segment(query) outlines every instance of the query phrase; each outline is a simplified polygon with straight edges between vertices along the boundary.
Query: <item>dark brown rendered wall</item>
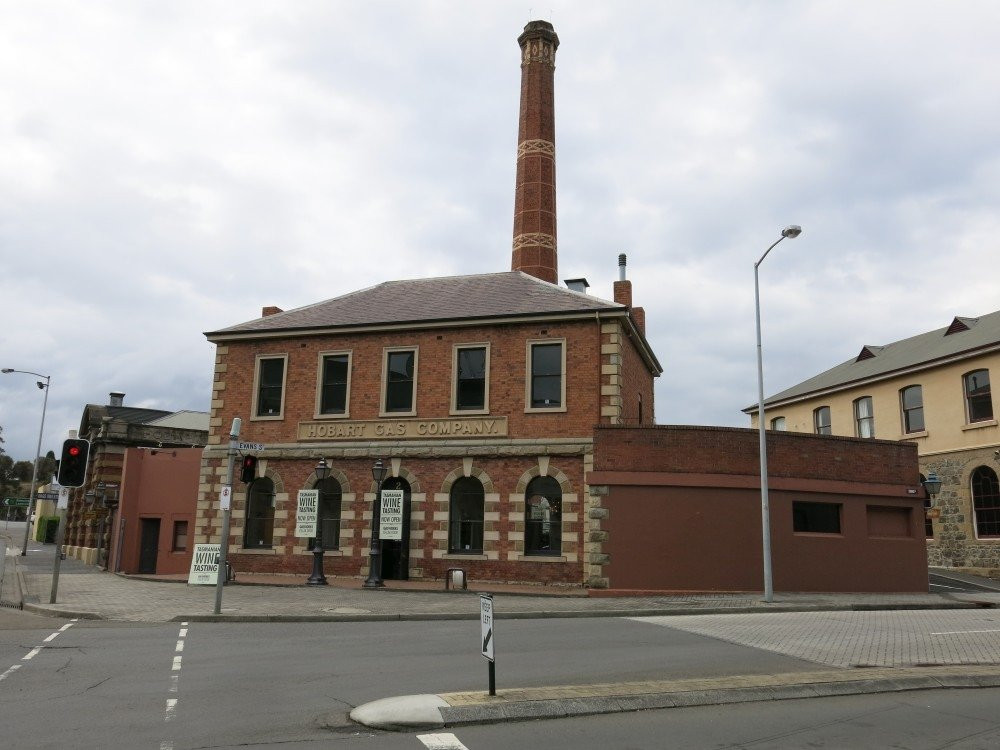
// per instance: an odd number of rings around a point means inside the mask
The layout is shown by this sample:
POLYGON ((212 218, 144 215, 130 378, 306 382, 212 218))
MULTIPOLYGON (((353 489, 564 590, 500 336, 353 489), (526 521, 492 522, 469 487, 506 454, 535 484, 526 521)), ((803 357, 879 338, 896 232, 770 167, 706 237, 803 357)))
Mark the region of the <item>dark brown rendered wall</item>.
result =
POLYGON ((157 574, 187 573, 190 567, 193 539, 195 532, 195 512, 203 448, 151 449, 128 448, 126 452, 122 483, 122 495, 112 538, 111 570, 117 569, 118 534, 121 528, 121 518, 125 519, 124 537, 121 546, 121 572, 134 573, 138 571, 141 530, 141 518, 160 519, 160 531, 157 559, 157 574), (188 536, 187 550, 172 551, 174 521, 187 521, 188 536))
MULTIPOLYGON (((608 556, 603 572, 611 589, 760 591, 763 587, 760 490, 756 431, 732 428, 656 427, 643 429, 597 428, 595 435, 595 471, 589 475, 590 484, 609 488, 601 503, 608 516, 601 521, 602 553, 608 556)), ((776 591, 927 591, 926 547, 923 538, 922 495, 907 492, 919 487, 915 446, 896 442, 768 432, 773 581, 776 591), (798 500, 843 504, 841 535, 793 533, 792 502, 798 500), (885 537, 880 512, 869 508, 902 508, 908 522, 902 536, 885 537)))

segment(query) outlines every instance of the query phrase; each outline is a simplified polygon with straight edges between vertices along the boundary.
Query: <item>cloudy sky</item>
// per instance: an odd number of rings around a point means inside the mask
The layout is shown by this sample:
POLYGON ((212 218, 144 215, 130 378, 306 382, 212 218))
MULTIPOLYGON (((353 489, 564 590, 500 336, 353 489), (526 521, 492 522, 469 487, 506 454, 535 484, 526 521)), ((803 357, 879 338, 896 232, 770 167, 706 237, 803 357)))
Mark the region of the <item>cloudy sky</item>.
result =
MULTIPOLYGON (((530 18, 550 19, 560 37, 556 74, 559 277, 587 277, 594 295, 610 298, 619 252, 627 252, 635 303, 646 307, 650 340, 665 368, 655 393, 657 422, 747 425, 741 409, 756 400, 752 265, 788 223, 802 224, 803 235, 778 246, 761 267, 766 392, 775 393, 856 354, 863 344, 882 344, 998 309, 1000 213, 1000 2, 986 1, 602 2, 550 0, 538 8, 522 2, 395 1, 349 2, 61 2, 0 0, 0 249, 4 274, 0 366, 52 375, 43 450, 57 449, 88 403, 104 403, 110 390, 126 391, 127 406, 207 410, 214 352, 201 333, 256 318, 265 304, 290 309, 391 279, 509 270, 520 68, 516 37, 530 18)), ((44 396, 28 375, 0 375, 0 421, 7 451, 16 459, 32 457, 44 396)))

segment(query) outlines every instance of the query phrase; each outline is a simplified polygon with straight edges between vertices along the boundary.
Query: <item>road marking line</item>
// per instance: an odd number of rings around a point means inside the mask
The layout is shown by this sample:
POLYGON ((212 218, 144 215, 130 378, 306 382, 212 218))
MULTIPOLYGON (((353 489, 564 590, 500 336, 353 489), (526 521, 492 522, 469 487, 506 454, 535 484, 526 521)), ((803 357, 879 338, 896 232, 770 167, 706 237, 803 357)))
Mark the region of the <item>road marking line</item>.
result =
POLYGON ((179 675, 171 675, 171 685, 168 691, 172 693, 177 693, 178 691, 179 675))
POLYGON ((466 746, 459 741, 455 734, 448 733, 437 733, 433 734, 418 735, 417 737, 424 745, 429 750, 469 750, 466 746))
POLYGON ((182 657, 180 656, 175 656, 173 659, 172 671, 178 671, 181 669, 182 657))
POLYGON ((1000 633, 1000 630, 996 629, 990 630, 977 630, 955 631, 933 632, 929 635, 942 635, 965 634, 997 633, 1000 633))
POLYGON ((174 746, 172 741, 165 741, 160 743, 160 750, 173 750, 174 746))
POLYGON ((176 716, 176 706, 178 699, 174 698, 166 699, 165 722, 172 721, 176 716))
POLYGON ((178 637, 181 638, 186 637, 187 633, 187 628, 181 628, 179 632, 178 637))
POLYGON ((178 640, 175 648, 176 652, 182 652, 184 649, 184 641, 182 640, 178 640))
POLYGON ((12 666, 2 674, 0 674, 0 681, 2 681, 8 677, 12 673, 21 668, 22 665, 16 664, 12 666))
POLYGON ((43 642, 46 643, 50 642, 56 638, 60 633, 61 632, 55 632, 46 637, 43 642))
POLYGON ((62 626, 59 630, 59 632, 63 632, 71 627, 78 620, 74 620, 62 626))
POLYGON ((42 647, 37 647, 32 649, 28 654, 22 657, 22 661, 26 661, 30 660, 39 653, 42 649, 42 647))

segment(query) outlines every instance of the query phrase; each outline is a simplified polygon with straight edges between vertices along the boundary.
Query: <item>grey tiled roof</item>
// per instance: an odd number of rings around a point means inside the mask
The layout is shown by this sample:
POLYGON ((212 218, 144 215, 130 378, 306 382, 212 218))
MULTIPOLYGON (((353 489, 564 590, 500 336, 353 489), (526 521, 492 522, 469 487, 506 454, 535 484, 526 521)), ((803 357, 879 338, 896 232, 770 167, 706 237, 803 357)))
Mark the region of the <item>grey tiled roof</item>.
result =
MULTIPOLYGON (((826 371, 765 399, 765 406, 781 403, 815 393, 844 387, 919 366, 930 366, 939 361, 974 353, 982 349, 1000 344, 1000 310, 975 318, 962 317, 941 328, 882 346, 868 345, 859 349, 859 353, 865 348, 871 356, 858 361, 856 356, 826 371), (969 330, 961 330, 945 335, 957 322, 957 327, 967 326, 969 330)), ((742 411, 752 414, 758 410, 755 403, 742 411)))
POLYGON ((500 273, 390 281, 321 302, 206 333, 209 338, 224 338, 228 334, 243 334, 363 326, 437 322, 489 318, 558 314, 591 313, 595 311, 626 311, 626 306, 563 288, 518 271, 500 273))

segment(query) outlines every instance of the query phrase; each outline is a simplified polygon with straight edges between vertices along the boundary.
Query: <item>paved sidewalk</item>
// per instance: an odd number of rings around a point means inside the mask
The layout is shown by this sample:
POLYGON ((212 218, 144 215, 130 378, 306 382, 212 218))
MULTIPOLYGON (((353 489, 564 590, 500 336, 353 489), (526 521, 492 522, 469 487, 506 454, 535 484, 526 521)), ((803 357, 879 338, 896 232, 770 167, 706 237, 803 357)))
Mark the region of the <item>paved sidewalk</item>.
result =
MULTIPOLYGON (((467 591, 444 590, 443 583, 389 581, 383 590, 364 590, 359 579, 330 579, 334 585, 314 588, 292 578, 296 585, 227 585, 224 589, 221 615, 214 615, 215 586, 189 586, 183 580, 130 578, 103 571, 73 559, 62 560, 56 604, 49 604, 54 546, 30 544, 28 556, 16 558, 24 584, 24 610, 55 616, 145 622, 182 621, 337 621, 431 619, 474 619, 479 617, 478 589, 474 581, 467 591)), ((939 609, 1000 605, 1000 584, 997 591, 944 596, 935 594, 776 594, 773 603, 764 603, 758 594, 723 594, 589 597, 578 591, 485 584, 480 588, 494 594, 498 619, 553 617, 634 616, 752 612, 784 612, 836 610, 939 609)))

